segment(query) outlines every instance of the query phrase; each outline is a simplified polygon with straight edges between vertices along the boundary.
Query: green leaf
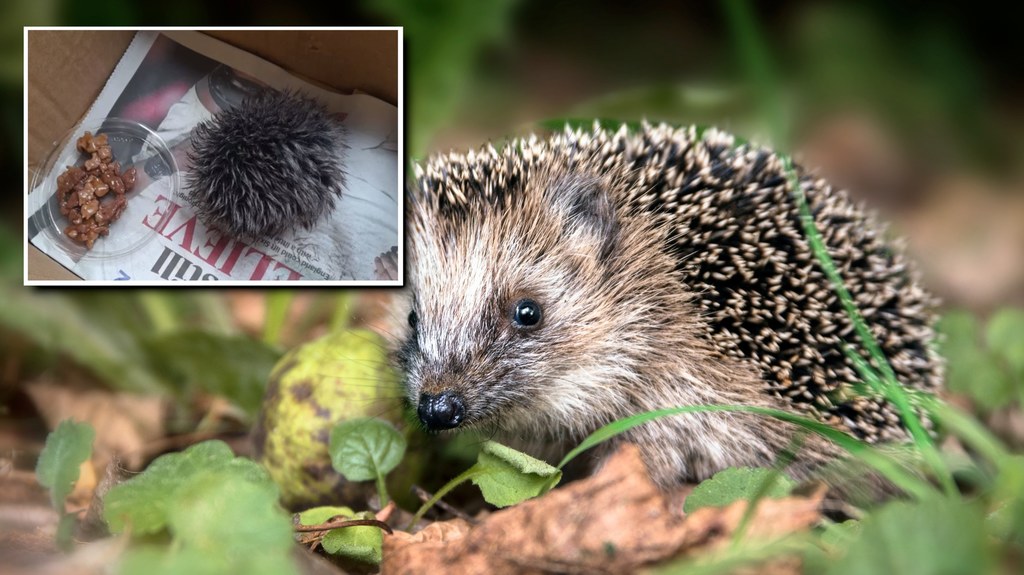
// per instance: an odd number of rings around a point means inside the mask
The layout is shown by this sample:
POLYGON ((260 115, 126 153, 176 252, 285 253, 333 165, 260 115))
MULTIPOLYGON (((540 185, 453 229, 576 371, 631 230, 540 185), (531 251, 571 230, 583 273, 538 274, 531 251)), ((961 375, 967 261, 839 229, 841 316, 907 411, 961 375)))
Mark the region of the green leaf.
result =
MULTIPOLYGON (((383 532, 380 528, 371 526, 355 526, 329 530, 322 539, 321 544, 325 551, 334 555, 340 555, 364 563, 375 565, 379 565, 382 559, 383 532)), ((354 515, 352 519, 370 519, 374 518, 372 513, 365 512, 354 515)))
POLYGON ((561 477, 561 471, 545 462, 493 441, 489 441, 484 444, 476 465, 485 472, 472 477, 473 483, 479 486, 486 501, 499 507, 505 507, 545 493, 558 483, 561 477))
POLYGON ((177 498, 179 490, 185 488, 201 474, 222 471, 244 481, 262 485, 277 492, 265 470, 252 460, 235 456, 225 443, 214 440, 196 444, 181 452, 164 455, 158 458, 141 474, 111 489, 104 500, 104 517, 111 531, 117 533, 122 531, 130 525, 134 534, 147 534, 159 532, 166 528, 170 512, 178 502, 177 498))
POLYGON ((299 513, 299 524, 305 526, 319 525, 328 521, 332 518, 339 516, 349 518, 353 518, 356 514, 351 508, 343 506, 321 506, 308 509, 299 513))
POLYGON ((247 459, 235 457, 223 442, 209 441, 192 447, 181 453, 170 454, 159 458, 141 475, 112 489, 105 500, 105 515, 112 530, 116 532, 131 526, 133 535, 146 535, 165 529, 171 535, 171 545, 166 549, 142 548, 128 553, 122 561, 121 573, 138 573, 148 575, 155 573, 247 573, 268 574, 297 572, 289 559, 295 542, 289 517, 278 505, 278 490, 259 466, 247 459))
POLYGON ((702 507, 723 507, 739 500, 750 500, 764 482, 775 476, 774 482, 764 496, 772 498, 781 498, 787 496, 796 485, 795 481, 769 468, 756 468, 739 467, 724 469, 698 485, 686 498, 683 511, 690 513, 702 507))
POLYGON ((958 499, 937 496, 917 503, 903 502, 890 503, 861 521, 861 534, 848 550, 827 572, 831 575, 875 575, 881 573, 896 573, 912 575, 933 575, 960 573, 992 573, 994 566, 983 511, 979 506, 958 499))
POLYGON ((321 544, 325 551, 331 554, 343 556, 360 562, 375 565, 379 565, 382 559, 383 531, 377 527, 369 526, 356 526, 330 530, 323 538, 321 544))
POLYGON ((1003 309, 990 319, 986 331, 986 342, 991 352, 1003 358, 1007 366, 1019 381, 1020 385, 1024 385, 1024 310, 1018 309, 1003 309))
MULTIPOLYGON (((370 526, 357 526, 329 530, 322 539, 321 544, 325 551, 332 554, 346 557, 367 564, 378 565, 382 559, 383 532, 378 528, 370 526)), ((351 519, 373 519, 374 515, 368 512, 356 513, 348 507, 332 506, 323 506, 306 510, 299 514, 299 521, 301 525, 319 525, 339 516, 351 519)))
POLYGON ((267 344, 244 336, 224 335, 196 330, 185 330, 147 338, 144 343, 145 349, 155 370, 163 374, 177 389, 189 391, 198 390, 226 397, 251 415, 255 415, 259 410, 263 397, 266 383, 275 364, 281 356, 281 352, 267 344))
POLYGON ((71 492, 79 476, 80 465, 91 457, 95 430, 87 423, 76 423, 70 419, 61 422, 53 432, 49 434, 36 466, 36 473, 39 483, 50 490, 52 506, 62 514, 64 510, 64 501, 71 492))
POLYGON ((400 463, 406 449, 406 440, 390 423, 374 418, 359 418, 340 423, 331 430, 329 449, 333 468, 352 481, 366 481, 373 480, 388 473, 400 463))
POLYGON ((238 573, 249 575, 284 575, 295 574, 299 572, 288 555, 258 553, 229 556, 225 553, 212 553, 190 547, 186 548, 147 545, 129 549, 121 558, 116 572, 120 575, 230 575, 238 573))
POLYGON ((196 549, 183 549, 177 550, 162 546, 148 545, 129 549, 120 559, 116 572, 120 575, 224 575, 228 572, 226 562, 221 556, 208 557, 206 553, 196 549))
POLYGON ((168 497, 174 504, 168 509, 167 522, 169 530, 178 544, 204 551, 209 554, 224 554, 230 558, 245 555, 269 556, 275 554, 286 557, 294 543, 289 516, 277 505, 278 491, 271 482, 254 482, 228 467, 212 471, 204 471, 194 476, 168 497))
POLYGON ((1010 453, 1000 440, 977 419, 971 415, 931 396, 922 403, 933 416, 941 428, 948 431, 951 435, 958 437, 966 446, 975 451, 989 462, 998 466, 1009 459, 1010 453))

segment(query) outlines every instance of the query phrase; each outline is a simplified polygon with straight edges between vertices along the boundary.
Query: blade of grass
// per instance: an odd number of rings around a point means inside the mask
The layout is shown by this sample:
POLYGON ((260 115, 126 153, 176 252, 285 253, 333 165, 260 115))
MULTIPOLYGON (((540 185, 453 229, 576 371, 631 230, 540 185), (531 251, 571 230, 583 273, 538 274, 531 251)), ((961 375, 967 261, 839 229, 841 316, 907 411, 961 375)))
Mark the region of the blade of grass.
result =
POLYGON ((935 491, 930 484, 905 470, 889 456, 847 434, 814 420, 781 410, 751 406, 705 405, 667 408, 645 412, 615 421, 596 430, 588 436, 566 455, 557 466, 560 469, 581 453, 634 427, 664 416, 694 413, 721 412, 743 412, 776 418, 801 427, 824 437, 877 471, 891 483, 915 498, 922 499, 929 497, 935 491))
MULTIPOLYGON (((918 449, 947 494, 952 496, 958 492, 951 473, 943 460, 930 435, 925 429, 917 412, 912 406, 908 395, 898 380, 882 349, 868 327, 833 260, 816 225, 804 192, 790 158, 784 155, 783 162, 784 168, 794 193, 807 239, 823 272, 829 280, 863 345, 871 357, 876 367, 882 371, 880 377, 869 377, 867 383, 876 387, 876 392, 896 406, 903 422, 918 449)), ((866 371, 867 366, 861 365, 866 371)))
POLYGON ((788 141, 788 133, 782 114, 783 109, 775 73, 768 55, 767 44, 760 36, 751 3, 746 0, 724 0, 723 5, 728 23, 731 27, 737 46, 744 71, 751 80, 758 97, 762 118, 769 122, 772 135, 780 146, 788 141))
MULTIPOLYGON (((948 494, 956 493, 956 487, 951 474, 896 377, 884 353, 865 322, 835 265, 817 228, 803 189, 790 158, 782 154, 784 170, 795 198, 808 242, 821 268, 832 285, 858 336, 877 369, 881 370, 881 377, 870 377, 868 383, 879 387, 878 392, 896 407, 916 446, 948 494)), ((772 67, 766 43, 759 33, 751 4, 748 0, 725 0, 724 6, 728 23, 732 30, 745 71, 758 93, 762 112, 771 126, 777 144, 782 147, 788 143, 788 132, 784 123, 777 75, 772 67)))

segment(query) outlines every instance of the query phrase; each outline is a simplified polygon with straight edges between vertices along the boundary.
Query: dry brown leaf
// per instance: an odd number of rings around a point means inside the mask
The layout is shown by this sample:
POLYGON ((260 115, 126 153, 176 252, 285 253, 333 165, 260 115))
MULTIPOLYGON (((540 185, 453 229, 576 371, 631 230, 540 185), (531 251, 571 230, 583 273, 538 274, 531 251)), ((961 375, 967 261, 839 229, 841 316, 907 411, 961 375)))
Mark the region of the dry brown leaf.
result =
POLYGON ((441 543, 445 544, 463 539, 470 530, 472 526, 463 519, 458 518, 447 521, 440 521, 432 523, 420 531, 414 534, 397 530, 388 538, 390 547, 397 550, 410 545, 414 545, 434 543, 441 543))
POLYGON ((7 503, 40 505, 50 507, 49 493, 43 486, 39 484, 34 471, 7 468, 0 473, 0 505, 7 503))
POLYGON ((144 448, 146 444, 164 436, 164 402, 158 397, 115 392, 99 389, 83 389, 60 385, 46 381, 38 381, 27 386, 26 391, 50 429, 54 428, 62 421, 69 418, 90 423, 96 431, 96 439, 94 445, 94 462, 103 469, 112 456, 119 455, 129 468, 138 469, 144 462, 144 448))
MULTIPOLYGON (((668 503, 678 499, 661 491, 649 480, 635 446, 626 446, 619 450, 596 475, 516 506, 496 512, 473 528, 460 520, 433 524, 414 536, 398 532, 384 540, 383 573, 517 573, 526 574, 552 572, 623 573, 676 556, 705 551, 728 541, 744 515, 745 501, 723 508, 704 508, 684 518, 679 507, 668 503)), ((820 495, 807 498, 798 497, 762 501, 748 526, 748 537, 773 538, 811 527, 819 518, 820 495)))

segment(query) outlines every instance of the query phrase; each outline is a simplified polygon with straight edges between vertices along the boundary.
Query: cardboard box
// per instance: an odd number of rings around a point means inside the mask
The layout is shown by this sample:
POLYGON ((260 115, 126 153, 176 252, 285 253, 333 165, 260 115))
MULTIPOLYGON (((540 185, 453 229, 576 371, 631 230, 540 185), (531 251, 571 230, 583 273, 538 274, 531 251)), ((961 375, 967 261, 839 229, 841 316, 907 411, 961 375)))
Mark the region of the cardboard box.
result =
MULTIPOLYGON (((100 92, 135 35, 134 30, 28 30, 27 35, 26 151, 29 170, 37 168, 53 145, 80 121, 100 92)), ((339 92, 359 90, 396 105, 399 98, 398 32, 394 30, 204 30, 203 33, 263 58, 308 81, 339 92)), ((27 275, 30 280, 76 280, 80 279, 32 245, 27 250, 27 275)))

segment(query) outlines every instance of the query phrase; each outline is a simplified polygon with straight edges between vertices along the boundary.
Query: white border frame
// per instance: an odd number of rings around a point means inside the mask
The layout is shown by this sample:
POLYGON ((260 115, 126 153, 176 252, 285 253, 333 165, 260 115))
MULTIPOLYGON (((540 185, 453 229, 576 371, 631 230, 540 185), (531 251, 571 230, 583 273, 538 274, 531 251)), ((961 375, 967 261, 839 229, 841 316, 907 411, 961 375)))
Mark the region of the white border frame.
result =
POLYGON ((263 288, 326 287, 403 287, 405 266, 405 238, 404 213, 406 184, 405 177, 407 164, 404 133, 405 129, 404 50, 404 26, 338 27, 223 27, 215 26, 193 27, 175 27, 45 26, 23 26, 23 165, 25 169, 23 187, 23 286, 82 287, 103 286, 129 288, 134 287, 240 287, 263 288), (33 31, 212 31, 397 31, 397 125, 398 159, 396 168, 399 187, 397 198, 398 256, 398 279, 390 281, 378 280, 357 280, 351 281, 333 280, 259 281, 232 280, 210 281, 163 281, 141 280, 124 281, 110 280, 30 280, 28 276, 28 253, 30 243, 28 239, 28 194, 30 183, 28 149, 28 56, 28 33, 33 31))

